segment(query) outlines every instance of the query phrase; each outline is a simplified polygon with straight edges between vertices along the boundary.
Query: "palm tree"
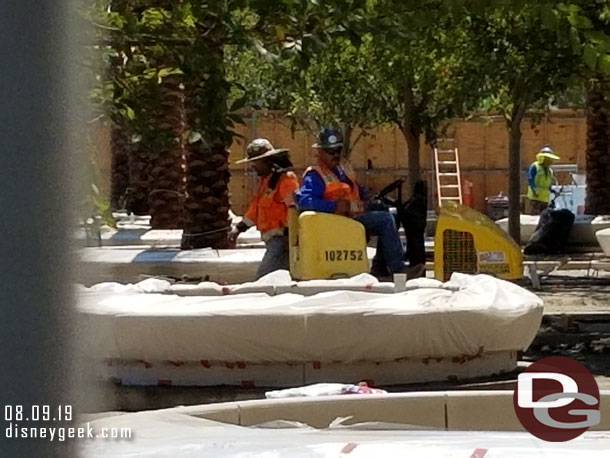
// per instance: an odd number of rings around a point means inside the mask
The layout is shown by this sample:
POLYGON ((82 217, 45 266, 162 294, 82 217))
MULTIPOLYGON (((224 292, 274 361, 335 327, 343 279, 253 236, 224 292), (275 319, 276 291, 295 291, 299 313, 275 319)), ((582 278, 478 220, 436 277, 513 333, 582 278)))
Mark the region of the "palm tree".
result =
POLYGON ((223 42, 223 33, 213 33, 197 41, 191 49, 191 54, 185 61, 193 65, 184 69, 189 83, 187 87, 187 114, 191 135, 186 148, 186 181, 185 226, 181 246, 182 250, 205 247, 222 248, 227 247, 227 233, 230 223, 228 214, 229 206, 229 196, 228 185, 230 177, 228 162, 228 150, 232 135, 228 128, 230 123, 227 117, 227 100, 229 87, 225 77, 223 42), (204 78, 201 69, 206 69, 204 78))
POLYGON ((126 191, 126 210, 137 215, 149 215, 148 197, 150 184, 149 171, 149 154, 148 150, 142 142, 134 142, 130 141, 128 152, 129 186, 126 191))
POLYGON ((208 146, 199 141, 188 145, 187 151, 187 195, 185 204, 186 222, 181 245, 181 249, 189 249, 206 247, 221 248, 227 248, 227 232, 230 222, 228 217, 229 203, 228 183, 230 176, 228 165, 228 152, 225 144, 221 142, 208 146))
POLYGON ((110 148, 111 146, 111 180, 110 201, 112 210, 117 210, 124 207, 124 202, 125 196, 130 185, 129 166, 129 153, 130 139, 126 130, 114 124, 111 128, 110 148))
POLYGON ((602 214, 610 214, 610 80, 599 79, 594 81, 588 91, 586 116, 587 120, 587 138, 586 161, 587 192, 585 204, 585 210, 587 214, 597 215, 602 214))
POLYGON ((159 92, 156 106, 152 109, 151 118, 155 131, 151 144, 150 165, 150 178, 152 186, 148 194, 149 207, 151 218, 151 228, 156 229, 182 229, 184 224, 184 151, 183 136, 185 129, 184 102, 184 89, 179 75, 167 75, 158 87, 159 92))

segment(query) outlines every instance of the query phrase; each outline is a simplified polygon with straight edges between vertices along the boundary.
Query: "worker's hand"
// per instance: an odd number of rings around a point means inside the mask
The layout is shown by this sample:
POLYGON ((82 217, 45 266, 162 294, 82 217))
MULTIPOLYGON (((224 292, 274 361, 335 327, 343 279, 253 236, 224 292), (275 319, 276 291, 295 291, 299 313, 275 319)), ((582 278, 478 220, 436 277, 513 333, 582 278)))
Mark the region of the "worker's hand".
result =
POLYGON ((228 242, 230 247, 233 248, 236 246, 237 239, 240 232, 237 228, 238 227, 233 227, 229 233, 228 236, 228 242))
POLYGON ((337 202, 337 206, 335 212, 335 213, 339 215, 348 216, 350 211, 350 203, 348 200, 344 199, 339 199, 337 202))

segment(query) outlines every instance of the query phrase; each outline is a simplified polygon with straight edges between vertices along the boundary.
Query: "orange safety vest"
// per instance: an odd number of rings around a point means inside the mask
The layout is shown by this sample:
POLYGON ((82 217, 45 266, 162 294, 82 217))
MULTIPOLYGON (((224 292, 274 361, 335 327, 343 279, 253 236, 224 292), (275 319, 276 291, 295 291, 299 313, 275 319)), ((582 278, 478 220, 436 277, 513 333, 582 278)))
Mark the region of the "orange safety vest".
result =
POLYGON ((294 204, 294 199, 293 194, 299 187, 298 179, 293 172, 285 172, 279 179, 277 184, 274 189, 269 189, 268 185, 271 175, 266 176, 261 179, 256 193, 253 197, 247 210, 244 217, 254 223, 261 234, 263 240, 267 240, 276 235, 283 235, 284 229, 287 225, 288 207, 294 204))
POLYGON ((305 173, 313 170, 317 172, 323 180, 325 185, 325 189, 322 197, 327 200, 336 201, 340 199, 347 199, 350 203, 350 215, 353 216, 364 212, 364 206, 360 197, 359 190, 356 179, 356 174, 351 165, 348 161, 341 159, 339 166, 352 183, 352 186, 339 180, 336 174, 326 166, 318 162, 319 164, 308 168, 305 173))

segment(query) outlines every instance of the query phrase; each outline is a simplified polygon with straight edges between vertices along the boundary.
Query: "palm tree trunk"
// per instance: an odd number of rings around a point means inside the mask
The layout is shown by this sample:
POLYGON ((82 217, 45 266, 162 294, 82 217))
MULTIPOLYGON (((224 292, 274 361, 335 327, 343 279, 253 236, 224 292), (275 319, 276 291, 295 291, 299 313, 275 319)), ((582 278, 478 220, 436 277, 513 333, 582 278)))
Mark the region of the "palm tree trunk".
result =
POLYGON ((193 138, 187 146, 186 165, 186 183, 185 226, 181 245, 181 249, 188 249, 208 247, 217 248, 228 248, 227 233, 230 227, 229 210, 229 192, 228 187, 230 176, 228 160, 228 149, 232 135, 228 128, 227 109, 228 86, 225 80, 223 50, 222 45, 223 37, 221 33, 218 37, 193 48, 197 54, 190 61, 203 57, 209 67, 209 76, 202 82, 199 72, 187 72, 191 79, 187 87, 187 109, 188 123, 191 130, 200 134, 202 139, 193 138))
POLYGON ((125 196, 130 185, 129 162, 129 147, 130 139, 127 130, 118 126, 113 125, 111 129, 111 137, 110 141, 111 153, 111 182, 110 201, 112 210, 117 210, 124 207, 125 201, 125 196))
POLYGON ((219 142, 208 148, 203 142, 199 141, 188 145, 187 150, 187 195, 185 205, 186 218, 181 247, 183 249, 201 248, 205 247, 224 248, 228 247, 227 238, 227 232, 231 224, 228 216, 229 204, 228 184, 230 177, 228 162, 228 151, 224 144, 219 142))
POLYGON ((160 89, 161 93, 159 103, 152 115, 158 134, 155 139, 154 151, 151 158, 150 176, 152 185, 148 196, 151 218, 151 228, 156 229, 180 229, 184 227, 184 195, 185 189, 184 161, 185 157, 183 135, 185 128, 184 103, 184 90, 178 75, 170 75, 163 79, 160 89))
POLYGON ((587 101, 587 139, 586 162, 587 193, 585 203, 585 210, 587 214, 597 215, 602 214, 610 214, 610 83, 606 82, 597 82, 589 89, 587 101))
POLYGON ((137 215, 149 215, 148 197, 150 186, 149 170, 150 166, 150 157, 149 150, 140 142, 134 143, 130 141, 128 149, 129 186, 126 191, 126 210, 137 215))

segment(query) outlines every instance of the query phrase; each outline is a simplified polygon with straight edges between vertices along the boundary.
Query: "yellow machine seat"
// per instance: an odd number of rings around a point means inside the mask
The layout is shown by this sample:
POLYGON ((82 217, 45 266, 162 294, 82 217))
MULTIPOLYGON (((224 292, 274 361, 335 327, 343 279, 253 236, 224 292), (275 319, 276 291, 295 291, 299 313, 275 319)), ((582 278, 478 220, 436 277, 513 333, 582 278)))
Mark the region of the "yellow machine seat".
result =
POLYGON ((355 220, 342 216, 325 213, 309 211, 298 214, 297 209, 291 209, 289 213, 290 271, 293 278, 302 280, 315 279, 326 279, 348 277, 369 271, 366 247, 366 239, 364 226, 355 220))
POLYGON ((523 275, 523 257, 520 247, 497 225, 484 215, 468 207, 452 202, 446 202, 441 208, 435 232, 434 251, 435 277, 442 281, 447 281, 453 272, 470 273, 468 274, 483 273, 506 279, 520 279, 523 275))

